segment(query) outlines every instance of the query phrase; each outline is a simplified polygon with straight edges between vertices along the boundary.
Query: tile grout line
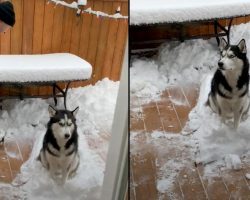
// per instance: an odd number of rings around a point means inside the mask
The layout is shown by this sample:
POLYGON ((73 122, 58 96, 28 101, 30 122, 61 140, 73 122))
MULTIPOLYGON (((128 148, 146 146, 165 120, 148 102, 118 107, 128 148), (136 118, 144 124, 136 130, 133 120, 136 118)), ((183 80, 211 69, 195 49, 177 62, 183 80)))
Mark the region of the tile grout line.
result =
MULTIPOLYGON (((222 181, 228 193, 229 193, 229 190, 226 184, 221 172, 220 167, 219 169, 219 174, 222 179, 222 181)), ((231 195, 231 194, 230 193, 230 195, 231 195)))
POLYGON ((206 198, 206 199, 210 200, 209 199, 206 189, 202 180, 201 177, 200 173, 198 168, 196 168, 196 170, 198 174, 199 178, 203 188, 206 198))
POLYGON ((191 108, 191 105, 187 98, 187 97, 184 91, 182 86, 180 86, 182 92, 189 107, 191 108))
POLYGON ((147 132, 146 127, 146 126, 145 122, 142 108, 140 99, 138 97, 138 100, 140 112, 142 114, 142 118, 141 118, 143 122, 144 127, 144 131, 147 132))
POLYGON ((181 186, 178 175, 177 177, 177 181, 182 195, 182 199, 184 200, 184 194, 182 189, 181 186))
POLYGON ((164 132, 165 133, 166 133, 165 129, 162 118, 161 117, 160 111, 158 105, 157 100, 156 103, 155 101, 158 113, 161 123, 162 128, 164 132))
POLYGON ((18 150, 22 160, 22 164, 24 162, 22 152, 21 154, 21 150, 18 143, 17 142, 15 138, 15 142, 18 148, 18 150))
MULTIPOLYGON (((134 180, 134 176, 132 167, 130 165, 131 169, 131 174, 133 183, 133 185, 135 181, 134 180)), ((136 193, 135 186, 133 186, 133 191, 135 200, 136 200, 136 193)))
POLYGON ((7 159, 9 167, 11 177, 13 180, 13 176, 12 169, 10 163, 8 154, 6 152, 5 142, 4 144, 4 148, 7 159))
MULTIPOLYGON (((172 102, 171 100, 171 102, 171 106, 172 104, 173 110, 174 110, 178 121, 181 129, 182 131, 182 127, 183 128, 178 115, 174 105, 172 102)), ((167 92, 170 98, 171 99, 171 96, 167 88, 167 92)))

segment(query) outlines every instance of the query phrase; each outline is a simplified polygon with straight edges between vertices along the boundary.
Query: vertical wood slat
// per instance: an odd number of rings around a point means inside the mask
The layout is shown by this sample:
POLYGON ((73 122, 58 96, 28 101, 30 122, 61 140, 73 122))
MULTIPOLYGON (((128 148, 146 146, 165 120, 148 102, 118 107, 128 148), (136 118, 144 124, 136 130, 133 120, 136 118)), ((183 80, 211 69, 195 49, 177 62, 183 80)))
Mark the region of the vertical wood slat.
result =
POLYGON ((34 19, 34 12, 35 0, 28 0, 30 1, 24 0, 23 11, 23 25, 22 50, 22 54, 32 54, 32 44, 33 40, 30 38, 33 38, 34 19))
MULTIPOLYGON (((98 44, 96 57, 95 64, 95 77, 93 77, 93 81, 96 82, 101 79, 102 75, 102 69, 105 57, 105 52, 107 51, 106 47, 108 35, 109 26, 111 19, 108 18, 104 18, 101 23, 100 32, 100 34, 98 38, 98 44)), ((106 2, 104 2, 103 11, 107 13, 111 13, 112 11, 112 3, 106 2)))
POLYGON ((51 3, 47 3, 45 4, 44 19, 43 31, 42 35, 45 36, 46 34, 46 37, 43 37, 42 44, 42 53, 50 53, 51 51, 52 42, 53 30, 54 14, 55 8, 54 10, 55 5, 51 3))
MULTIPOLYGON (((87 58, 87 51, 89 43, 89 39, 91 32, 90 34, 90 30, 92 19, 93 16, 89 14, 85 13, 83 13, 82 16, 83 23, 82 24, 81 36, 80 41, 79 56, 85 59, 87 58)), ((87 1, 87 6, 84 8, 93 7, 93 1, 87 1)))
POLYGON ((22 30, 23 25, 22 21, 23 17, 23 0, 12 0, 12 3, 16 6, 14 7, 16 20, 14 27, 11 30, 11 54, 20 54, 22 50, 22 30))
MULTIPOLYGON (((114 19, 110 22, 108 37, 107 47, 107 50, 105 54, 105 60, 103 64, 102 74, 102 78, 106 77, 110 77, 112 65, 112 60, 114 53, 115 43, 117 36, 118 27, 119 21, 114 19)), ((117 2, 115 2, 114 4, 113 2, 113 7, 112 12, 115 13, 115 12, 120 5, 121 7, 121 3, 117 2)))
MULTIPOLYGON (((124 24, 128 21, 126 20, 120 20, 119 23, 116 43, 115 52, 113 56, 112 68, 110 76, 111 80, 118 81, 121 73, 121 71, 123 59, 125 48, 127 36, 127 26, 124 26, 124 24)), ((127 15, 128 13, 128 6, 126 3, 122 3, 121 12, 122 14, 127 15)))
POLYGON ((47 1, 43 0, 37 0, 35 3, 34 21, 34 25, 33 42, 33 54, 38 54, 42 53, 42 48, 43 34, 42 36, 43 30, 44 21, 45 3, 47 1))
MULTIPOLYGON (((91 63, 93 67, 92 70, 92 78, 96 77, 95 76, 95 60, 97 50, 98 42, 99 32, 100 28, 100 24, 102 20, 100 17, 94 16, 93 15, 90 31, 91 35, 90 35, 88 48, 87 51, 88 51, 86 60, 90 63, 91 63)), ((96 2, 94 5, 94 10, 102 10, 103 8, 103 2, 96 2)))
POLYGON ((65 12, 64 6, 58 5, 57 7, 56 5, 54 16, 53 34, 52 38, 51 51, 53 53, 57 53, 58 51, 61 47, 62 38, 63 32, 62 33, 63 29, 64 14, 64 10, 65 12))
POLYGON ((69 52, 70 48, 71 39, 71 35, 72 23, 74 19, 75 15, 75 10, 70 8, 66 8, 65 6, 65 11, 63 24, 62 39, 61 48, 61 52, 69 52))

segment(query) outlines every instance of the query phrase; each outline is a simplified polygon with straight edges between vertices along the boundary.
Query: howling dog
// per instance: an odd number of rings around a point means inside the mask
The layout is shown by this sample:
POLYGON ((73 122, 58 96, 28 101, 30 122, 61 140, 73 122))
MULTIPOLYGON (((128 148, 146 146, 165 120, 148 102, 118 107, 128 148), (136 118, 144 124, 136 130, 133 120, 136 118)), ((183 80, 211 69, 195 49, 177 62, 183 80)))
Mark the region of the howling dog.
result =
POLYGON ((229 45, 225 39, 221 39, 219 47, 221 57, 218 63, 218 68, 215 73, 212 80, 211 86, 211 90, 208 97, 208 104, 214 112, 218 113, 221 117, 223 122, 225 123, 226 119, 233 119, 233 125, 236 130, 242 118, 246 118, 249 107, 249 63, 247 57, 247 52, 245 40, 243 39, 236 45, 229 45))
POLYGON ((80 107, 78 107, 72 111, 64 110, 57 110, 51 106, 49 106, 48 111, 49 111, 50 119, 47 125, 47 131, 45 135, 43 140, 43 144, 42 148, 38 157, 42 164, 49 172, 51 177, 60 185, 65 184, 66 180, 74 176, 76 172, 79 165, 78 141, 78 137, 76 121, 75 117, 80 107))

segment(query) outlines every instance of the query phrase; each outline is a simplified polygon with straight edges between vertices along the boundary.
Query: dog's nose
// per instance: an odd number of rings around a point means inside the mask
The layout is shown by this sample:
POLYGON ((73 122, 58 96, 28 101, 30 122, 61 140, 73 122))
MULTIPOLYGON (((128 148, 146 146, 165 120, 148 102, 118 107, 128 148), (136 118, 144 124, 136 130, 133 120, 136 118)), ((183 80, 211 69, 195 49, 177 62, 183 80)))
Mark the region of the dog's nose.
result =
POLYGON ((218 62, 218 65, 220 69, 223 69, 223 62, 218 62))
POLYGON ((71 136, 67 133, 66 132, 65 137, 66 139, 70 137, 71 136))

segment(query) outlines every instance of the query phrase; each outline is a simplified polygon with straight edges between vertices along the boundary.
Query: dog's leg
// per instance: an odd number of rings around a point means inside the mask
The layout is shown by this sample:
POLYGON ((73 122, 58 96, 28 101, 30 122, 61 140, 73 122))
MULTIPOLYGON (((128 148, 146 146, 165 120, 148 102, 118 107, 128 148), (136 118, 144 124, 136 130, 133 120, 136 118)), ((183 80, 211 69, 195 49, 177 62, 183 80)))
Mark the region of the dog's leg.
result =
POLYGON ((238 128, 242 115, 242 111, 235 111, 234 114, 234 129, 236 130, 238 128))

